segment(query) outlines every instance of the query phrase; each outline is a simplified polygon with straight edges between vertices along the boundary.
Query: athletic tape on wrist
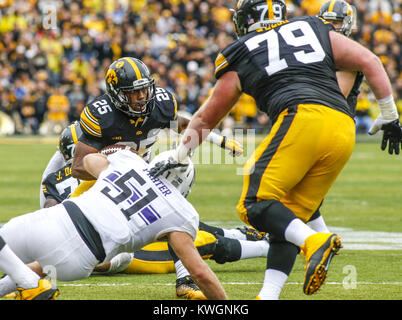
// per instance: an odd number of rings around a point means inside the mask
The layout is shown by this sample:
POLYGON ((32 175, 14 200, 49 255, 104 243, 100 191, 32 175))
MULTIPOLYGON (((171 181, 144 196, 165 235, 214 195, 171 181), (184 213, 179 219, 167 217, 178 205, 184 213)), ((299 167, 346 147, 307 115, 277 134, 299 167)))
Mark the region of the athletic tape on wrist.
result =
POLYGON ((398 117, 398 113, 396 105, 393 97, 392 94, 391 95, 385 98, 377 100, 379 105, 382 118, 386 120, 390 120, 397 119, 398 117))

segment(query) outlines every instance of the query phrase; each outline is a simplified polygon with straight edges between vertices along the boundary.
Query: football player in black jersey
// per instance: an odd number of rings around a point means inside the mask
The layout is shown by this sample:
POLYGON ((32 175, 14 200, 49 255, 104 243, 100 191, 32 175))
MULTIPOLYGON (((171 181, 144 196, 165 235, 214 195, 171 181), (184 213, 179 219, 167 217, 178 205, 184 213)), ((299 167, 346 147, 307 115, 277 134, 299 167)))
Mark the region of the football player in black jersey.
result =
MULTIPOLYGON (((130 57, 125 57, 112 62, 106 74, 106 85, 107 93, 91 101, 84 109, 80 118, 80 124, 83 133, 78 142, 72 168, 72 173, 74 177, 84 180, 94 179, 83 169, 82 160, 86 154, 98 152, 103 147, 118 143, 128 145, 136 150, 146 161, 150 158, 152 145, 156 142, 159 131, 165 128, 177 127, 179 133, 188 125, 189 119, 177 115, 178 103, 174 95, 164 88, 155 85, 155 81, 151 76, 148 69, 144 63, 138 59, 130 57)), ((230 150, 235 156, 243 152, 242 146, 236 141, 212 133, 208 139, 223 148, 230 150)))
POLYGON ((286 6, 283 0, 238 0, 233 18, 238 39, 221 51, 215 60, 215 75, 217 79, 212 95, 196 113, 184 133, 178 148, 170 151, 170 158, 155 165, 150 172, 155 176, 176 165, 185 165, 185 159, 203 140, 202 131, 214 128, 231 109, 243 91, 255 99, 259 109, 267 113, 274 123, 272 129, 245 165, 243 189, 237 208, 241 219, 261 231, 269 233, 270 241, 264 284, 258 296, 259 299, 278 299, 282 288, 292 268, 297 253, 301 250, 306 259, 306 268, 303 290, 304 294, 313 294, 319 289, 325 280, 330 262, 341 247, 341 239, 337 234, 316 232, 306 224, 317 209, 331 186, 350 157, 354 147, 355 135, 354 114, 338 86, 335 69, 362 71, 379 103, 381 112, 370 130, 371 134, 384 130, 382 149, 389 147, 389 152, 398 154, 402 133, 389 79, 378 57, 356 42, 335 31, 330 23, 319 17, 300 17, 289 20, 285 18, 286 6))
POLYGON ((70 197, 71 193, 76 189, 80 182, 80 180, 73 177, 71 173, 71 166, 74 155, 75 147, 82 133, 78 122, 74 122, 63 130, 59 138, 58 149, 63 157, 65 164, 62 168, 58 168, 57 171, 48 174, 42 182, 42 191, 45 199, 43 207, 45 208, 53 206, 70 197))

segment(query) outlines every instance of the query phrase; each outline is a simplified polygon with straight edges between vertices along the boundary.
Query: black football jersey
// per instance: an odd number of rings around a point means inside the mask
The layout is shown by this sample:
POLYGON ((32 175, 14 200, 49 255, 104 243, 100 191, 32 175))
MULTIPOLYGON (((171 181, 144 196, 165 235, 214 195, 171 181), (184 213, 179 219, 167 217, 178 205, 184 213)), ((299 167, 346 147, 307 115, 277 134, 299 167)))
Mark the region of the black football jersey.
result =
POLYGON ((71 175, 71 165, 67 165, 57 171, 50 174, 43 180, 42 185, 42 190, 46 199, 48 198, 52 198, 58 201, 59 203, 68 198, 69 198, 72 193, 76 189, 80 182, 80 180, 75 178, 71 175))
POLYGON ((332 25, 317 17, 300 17, 284 21, 269 27, 260 29, 243 36, 228 46, 219 53, 215 62, 215 76, 218 80, 225 72, 236 71, 240 79, 243 91, 254 98, 259 109, 267 113, 274 122, 280 112, 289 107, 305 103, 324 105, 340 111, 352 116, 352 112, 338 86, 329 35, 329 31, 333 29, 332 25))
POLYGON ((138 151, 140 155, 145 156, 151 146, 156 142, 158 133, 161 129, 170 127, 172 121, 176 120, 177 116, 177 101, 173 94, 161 87, 156 87, 155 106, 150 115, 144 118, 139 117, 131 118, 116 107, 109 96, 105 94, 96 98, 85 107, 80 116, 80 125, 83 133, 79 140, 99 150, 106 146, 118 143, 123 143, 129 145, 138 151))

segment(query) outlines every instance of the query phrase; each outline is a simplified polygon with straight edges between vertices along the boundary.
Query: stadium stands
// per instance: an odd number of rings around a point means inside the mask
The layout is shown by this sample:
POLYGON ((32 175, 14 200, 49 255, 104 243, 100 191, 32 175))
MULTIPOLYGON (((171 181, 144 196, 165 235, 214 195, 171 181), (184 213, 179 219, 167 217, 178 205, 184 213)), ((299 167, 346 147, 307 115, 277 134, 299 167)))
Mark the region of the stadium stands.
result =
MULTIPOLYGON (((123 56, 132 56, 142 59, 149 67, 157 82, 175 93, 183 111, 194 113, 206 97, 214 81, 214 60, 219 50, 228 44, 234 37, 230 13, 228 9, 234 6, 235 0, 110 0, 98 1, 6 0, 0 2, 0 135, 11 134, 59 134, 67 120, 71 122, 78 119, 80 112, 87 102, 105 91, 104 80, 105 70, 113 60, 123 56), (56 117, 52 111, 55 103, 60 106, 56 117)), ((379 55, 384 64, 394 86, 394 97, 399 98, 398 105, 402 112, 402 41, 402 1, 349 0, 358 10, 358 31, 352 37, 379 55)), ((267 123, 267 118, 247 107, 247 114, 237 113, 243 109, 238 107, 233 115, 235 125, 246 128, 251 126, 263 130, 267 123)), ((316 14, 323 0, 294 0, 288 2, 289 15, 316 14)), ((371 93, 363 89, 362 99, 369 103, 362 102, 362 116, 374 117, 378 112, 371 93)))

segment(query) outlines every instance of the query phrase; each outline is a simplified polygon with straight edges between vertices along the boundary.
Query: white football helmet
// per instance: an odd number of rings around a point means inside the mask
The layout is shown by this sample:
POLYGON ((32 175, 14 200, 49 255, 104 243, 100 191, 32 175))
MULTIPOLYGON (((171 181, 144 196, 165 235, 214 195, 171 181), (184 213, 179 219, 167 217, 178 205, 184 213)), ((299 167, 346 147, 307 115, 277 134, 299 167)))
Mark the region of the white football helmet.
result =
MULTIPOLYGON (((164 172, 161 176, 168 180, 173 186, 175 186, 184 197, 187 197, 190 192, 195 179, 195 168, 193 163, 189 157, 188 160, 188 165, 183 167, 179 167, 168 170, 164 172)), ((155 164, 159 162, 168 160, 173 150, 167 150, 169 151, 162 152, 153 158, 150 164, 151 169, 155 164)))

